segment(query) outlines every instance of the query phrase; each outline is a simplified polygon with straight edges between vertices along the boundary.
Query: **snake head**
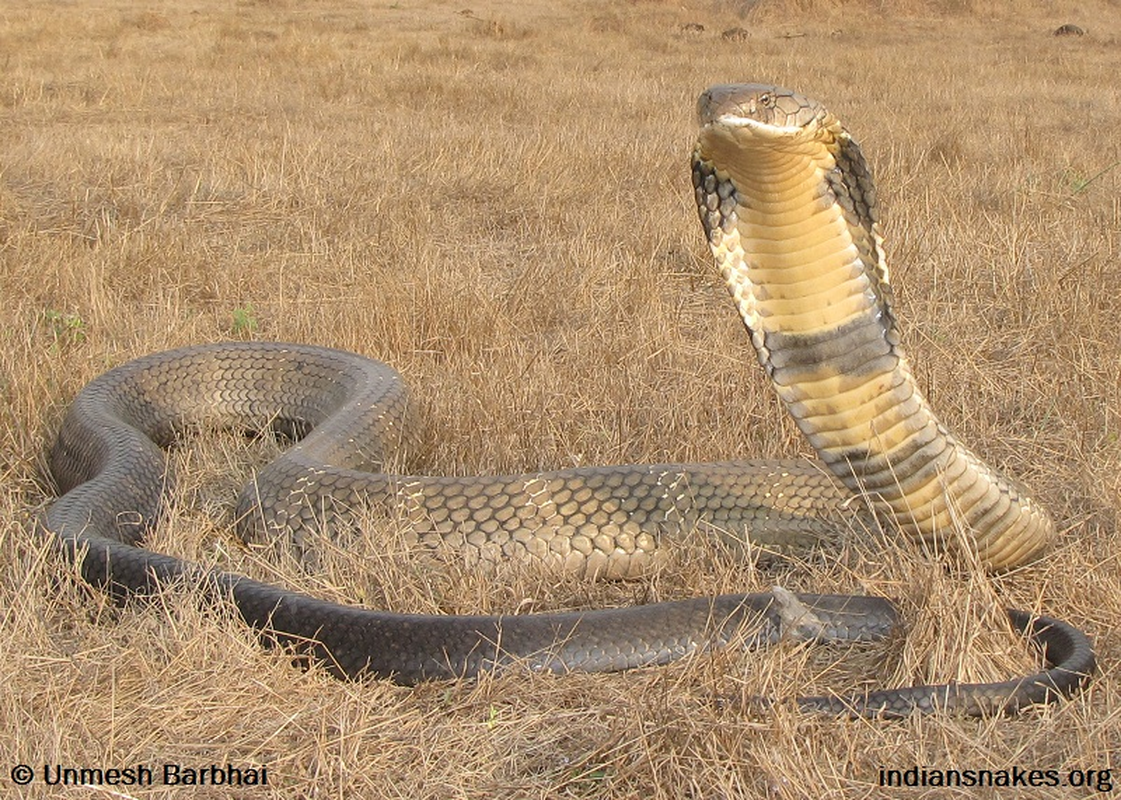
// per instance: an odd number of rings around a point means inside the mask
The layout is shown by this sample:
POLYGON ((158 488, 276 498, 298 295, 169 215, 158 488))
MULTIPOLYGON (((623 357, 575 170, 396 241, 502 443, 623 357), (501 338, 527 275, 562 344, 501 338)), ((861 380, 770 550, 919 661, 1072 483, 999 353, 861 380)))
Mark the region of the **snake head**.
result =
POLYGON ((730 133, 742 132, 766 138, 778 138, 815 132, 828 119, 829 113, 822 104, 790 90, 775 86, 762 84, 723 84, 710 87, 700 96, 697 106, 698 119, 703 131, 718 128, 730 133))

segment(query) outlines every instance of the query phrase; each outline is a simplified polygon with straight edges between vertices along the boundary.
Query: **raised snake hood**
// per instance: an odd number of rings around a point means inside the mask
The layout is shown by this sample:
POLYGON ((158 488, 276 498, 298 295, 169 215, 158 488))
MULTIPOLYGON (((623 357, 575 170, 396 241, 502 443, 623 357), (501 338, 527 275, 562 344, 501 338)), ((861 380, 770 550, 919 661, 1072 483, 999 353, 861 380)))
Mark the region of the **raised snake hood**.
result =
POLYGON ((877 191, 861 150, 836 117, 817 102, 780 87, 746 84, 713 86, 698 101, 700 133, 693 157, 693 180, 698 211, 716 262, 779 396, 830 471, 895 526, 915 538, 974 551, 989 569, 1011 568, 1038 554, 1055 535, 1052 520, 1024 491, 961 445, 935 416, 915 382, 900 342, 877 215, 877 191))

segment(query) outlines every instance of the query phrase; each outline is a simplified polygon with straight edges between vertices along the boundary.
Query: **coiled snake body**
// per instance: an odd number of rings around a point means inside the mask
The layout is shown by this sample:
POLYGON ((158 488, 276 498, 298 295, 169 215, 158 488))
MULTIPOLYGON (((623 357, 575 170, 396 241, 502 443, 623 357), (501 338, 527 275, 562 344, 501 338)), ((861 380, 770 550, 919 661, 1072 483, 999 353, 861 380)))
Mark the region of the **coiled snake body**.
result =
MULTIPOLYGON (((967 543, 990 568, 1006 568, 1039 553, 1055 530, 1047 516, 1026 494, 971 454, 938 422, 919 391, 900 348, 876 215, 875 188, 859 148, 833 115, 815 102, 775 86, 714 86, 699 101, 701 133, 693 155, 693 180, 700 217, 713 252, 774 386, 838 483, 819 466, 795 461, 584 468, 521 476, 452 478, 391 476, 381 470, 405 440, 405 389, 391 368, 348 353, 303 345, 239 343, 190 347, 137 359, 94 380, 76 397, 51 452, 50 465, 61 494, 42 522, 79 559, 85 579, 122 593, 144 593, 177 576, 198 575, 232 598, 247 623, 311 652, 340 676, 383 675, 406 683, 431 678, 466 676, 516 663, 541 670, 618 669, 667 661, 754 632, 756 640, 772 639, 788 629, 808 638, 877 638, 894 625, 896 611, 885 599, 785 593, 725 596, 600 611, 502 616, 431 616, 400 614, 335 605, 240 576, 210 571, 136 546, 159 515, 167 479, 161 447, 203 420, 243 428, 270 424, 300 440, 260 474, 238 501, 238 519, 250 529, 296 538, 325 512, 389 505, 411 521, 416 539, 462 547, 480 562, 527 555, 593 576, 639 575, 658 554, 661 540, 701 523, 767 544, 788 545, 815 538, 856 494, 899 529, 918 539, 937 541, 954 526, 974 537, 967 543)), ((1011 620, 1044 650, 1051 666, 1036 675, 996 684, 910 687, 849 698, 800 698, 809 708, 886 715, 944 708, 978 714, 1046 701, 1076 690, 1095 667, 1089 641, 1078 630, 1055 620, 1010 611, 1011 620)))

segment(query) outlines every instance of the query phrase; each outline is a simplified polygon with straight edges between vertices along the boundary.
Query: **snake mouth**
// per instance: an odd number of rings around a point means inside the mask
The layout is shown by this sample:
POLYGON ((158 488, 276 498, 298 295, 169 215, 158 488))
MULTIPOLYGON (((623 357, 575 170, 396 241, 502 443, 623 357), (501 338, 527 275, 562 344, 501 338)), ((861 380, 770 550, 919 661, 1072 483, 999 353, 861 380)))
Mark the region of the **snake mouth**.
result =
POLYGON ((751 148, 754 139, 757 146, 765 143, 771 146, 775 143, 804 135, 805 129, 800 126, 780 126, 762 122, 751 117, 728 113, 702 123, 700 131, 701 141, 711 137, 723 137, 728 139, 740 148, 751 148))

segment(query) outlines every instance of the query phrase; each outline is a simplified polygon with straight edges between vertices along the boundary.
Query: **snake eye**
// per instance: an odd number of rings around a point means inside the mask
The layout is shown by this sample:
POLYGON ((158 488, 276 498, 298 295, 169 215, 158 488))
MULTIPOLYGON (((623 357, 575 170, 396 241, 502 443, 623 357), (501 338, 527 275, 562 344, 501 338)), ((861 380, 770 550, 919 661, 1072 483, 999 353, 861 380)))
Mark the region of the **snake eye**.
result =
POLYGON ((769 92, 763 92, 759 97, 759 104, 765 107, 769 108, 773 107, 774 103, 774 99, 773 95, 769 92))

